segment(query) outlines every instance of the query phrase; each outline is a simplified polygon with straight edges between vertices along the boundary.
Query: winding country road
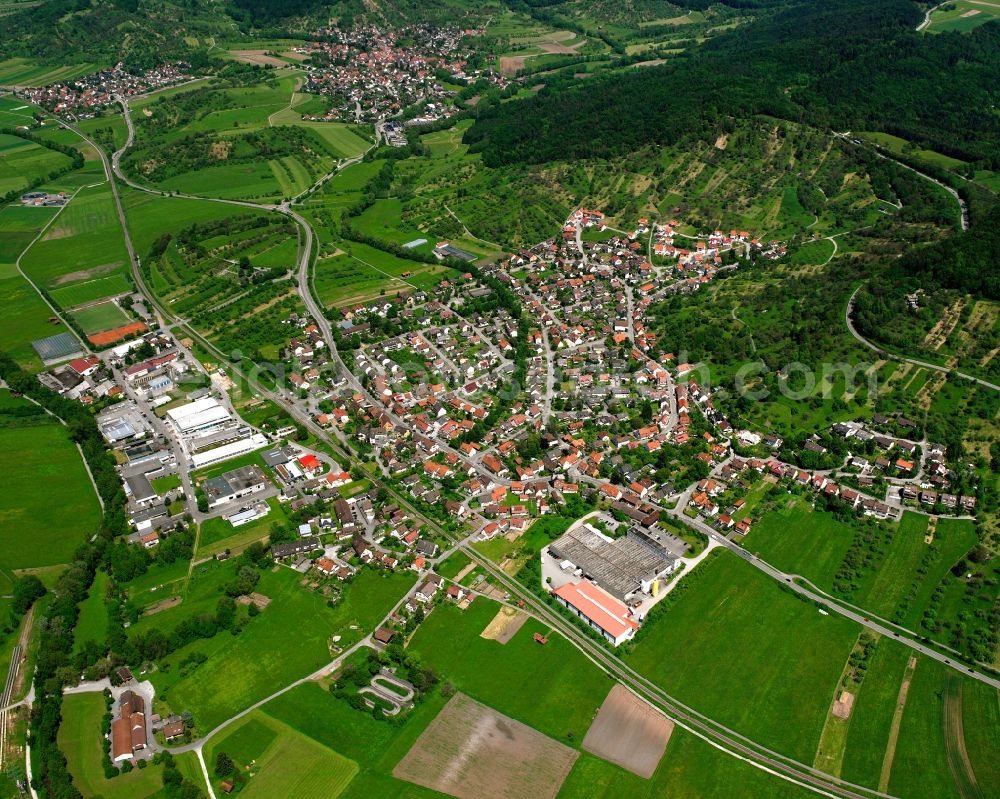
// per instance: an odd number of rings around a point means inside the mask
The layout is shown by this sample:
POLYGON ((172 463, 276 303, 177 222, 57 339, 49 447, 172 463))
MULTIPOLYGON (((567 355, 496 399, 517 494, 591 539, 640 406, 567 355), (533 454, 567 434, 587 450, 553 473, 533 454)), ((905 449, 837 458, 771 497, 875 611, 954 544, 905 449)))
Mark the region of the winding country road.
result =
MULTIPOLYGON (((960 212, 960 226, 963 231, 967 231, 969 227, 969 217, 968 206, 957 190, 935 178, 899 160, 882 150, 878 145, 868 144, 869 149, 878 157, 892 162, 914 173, 945 190, 957 202, 960 212)), ((843 140, 857 147, 865 147, 866 144, 857 139, 851 138, 849 134, 833 132, 833 136, 843 140)))
POLYGON ((960 371, 936 364, 900 355, 886 350, 863 337, 856 329, 853 322, 853 308, 856 297, 863 286, 859 286, 850 297, 845 314, 845 322, 852 336, 862 344, 876 353, 885 358, 908 363, 932 370, 947 374, 952 374, 991 390, 1000 392, 1000 385, 995 384, 960 371))

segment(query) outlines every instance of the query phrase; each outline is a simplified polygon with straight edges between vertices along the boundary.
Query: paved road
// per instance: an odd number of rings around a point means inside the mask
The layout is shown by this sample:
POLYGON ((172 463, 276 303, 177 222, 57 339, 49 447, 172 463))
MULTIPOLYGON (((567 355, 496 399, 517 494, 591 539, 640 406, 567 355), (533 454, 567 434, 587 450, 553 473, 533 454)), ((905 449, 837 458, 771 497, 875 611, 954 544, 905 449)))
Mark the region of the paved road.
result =
POLYGON ((912 364, 943 373, 955 375, 989 389, 1000 392, 1000 386, 957 370, 920 360, 898 355, 882 348, 864 338, 855 328, 852 317, 855 300, 858 293, 862 287, 860 285, 850 297, 845 314, 845 321, 850 332, 855 339, 870 349, 883 357, 912 364))
MULTIPOLYGON (((954 188, 923 172, 887 154, 875 145, 866 145, 873 151, 877 157, 891 161, 904 168, 935 184, 949 193, 958 204, 960 211, 960 224, 963 231, 969 230, 969 215, 967 205, 960 195, 954 188)), ((859 144, 859 140, 852 138, 847 134, 834 132, 833 135, 857 147, 866 147, 864 143, 859 144)))
POLYGON ((932 648, 928 647, 885 624, 865 615, 865 611, 841 604, 831 596, 815 591, 799 582, 800 576, 783 572, 719 533, 699 518, 693 519, 683 514, 680 502, 677 508, 669 513, 679 521, 702 532, 774 580, 782 584, 789 590, 803 598, 823 606, 827 610, 847 618, 876 633, 887 637, 923 655, 961 672, 966 676, 1000 690, 1000 681, 952 659, 932 648))

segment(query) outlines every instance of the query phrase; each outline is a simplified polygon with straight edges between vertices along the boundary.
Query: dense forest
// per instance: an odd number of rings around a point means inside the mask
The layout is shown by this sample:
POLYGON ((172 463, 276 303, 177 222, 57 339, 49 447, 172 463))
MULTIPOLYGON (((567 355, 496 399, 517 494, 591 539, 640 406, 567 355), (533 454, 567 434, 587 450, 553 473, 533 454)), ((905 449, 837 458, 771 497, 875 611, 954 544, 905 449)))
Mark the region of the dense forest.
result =
POLYGON ((910 0, 827 0, 823 3, 797 2, 715 38, 671 64, 588 79, 585 85, 569 76, 551 82, 537 96, 486 110, 464 138, 490 165, 623 155, 645 144, 671 144, 719 124, 720 119, 766 114, 837 130, 862 128, 886 131, 989 168, 1000 166, 1000 117, 982 112, 994 105, 995 76, 1000 73, 1000 24, 986 24, 970 33, 928 37, 914 32, 922 13, 910 0))

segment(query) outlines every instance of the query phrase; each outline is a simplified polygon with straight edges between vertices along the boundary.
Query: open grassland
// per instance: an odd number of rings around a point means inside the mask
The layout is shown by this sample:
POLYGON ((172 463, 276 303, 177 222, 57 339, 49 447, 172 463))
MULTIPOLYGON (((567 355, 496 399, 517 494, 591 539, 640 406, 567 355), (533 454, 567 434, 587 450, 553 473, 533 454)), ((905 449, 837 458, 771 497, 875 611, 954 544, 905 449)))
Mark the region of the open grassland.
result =
POLYGON ((656 799, 663 797, 674 799, 703 799, 707 797, 751 797, 755 799, 805 799, 815 794, 766 773, 718 750, 679 727, 672 734, 666 753, 652 777, 647 780, 587 753, 582 753, 563 786, 558 799, 618 799, 623 796, 656 799))
POLYGON ((962 686, 962 696, 965 743, 972 768, 975 774, 978 785, 984 796, 1000 796, 1000 768, 997 764, 997 753, 1000 749, 1000 691, 977 682, 967 681, 962 686))
POLYGON ((949 675, 955 672, 936 661, 920 659, 914 672, 907 698, 888 787, 891 793, 913 799, 937 799, 960 796, 956 783, 949 768, 945 726, 944 692, 949 675))
POLYGON ((317 683, 307 683, 273 700, 262 708, 263 712, 357 763, 359 771, 343 796, 353 799, 365 799, 375 796, 391 799, 437 799, 441 794, 402 781, 392 776, 392 770, 447 701, 437 693, 430 694, 410 712, 401 727, 373 719, 370 713, 355 710, 345 701, 335 697, 317 683))
POLYGON ((109 580, 108 576, 104 571, 98 570, 95 575, 95 579, 89 591, 86 599, 81 603, 79 620, 73 631, 74 643, 74 651, 78 651, 82 645, 89 641, 105 641, 108 627, 108 619, 105 604, 105 598, 109 580))
POLYGON ((1000 5, 992 0, 953 0, 933 12, 930 17, 930 23, 924 30, 929 33, 939 33, 948 31, 967 32, 983 24, 1000 18, 1000 5))
POLYGON ((10 95, 2 95, 0 99, 0 127, 14 127, 32 124, 35 107, 10 95))
POLYGON ((925 542, 928 518, 908 511, 901 520, 886 554, 879 567, 860 580, 860 587, 853 601, 879 615, 913 626, 919 621, 934 589, 946 573, 975 542, 974 530, 970 523, 957 520, 940 520, 931 545, 925 542), (917 573, 921 568, 924 572, 922 576, 917 573))
POLYGON ((130 293, 134 290, 130 277, 122 272, 87 280, 62 287, 49 292, 52 298, 63 308, 71 308, 105 298, 130 293))
POLYGON ((767 513, 756 523, 744 542, 744 546, 778 568, 789 573, 802 575, 825 590, 830 590, 834 576, 841 564, 854 538, 854 530, 829 513, 813 511, 807 501, 798 499, 789 505, 767 513))
POLYGON ((11 58, 0 62, 0 86, 37 87, 43 86, 60 81, 68 81, 96 71, 102 66, 95 63, 82 63, 63 65, 46 65, 29 58, 11 58))
POLYGON ((30 345, 31 340, 67 331, 62 322, 51 323, 52 312, 31 285, 18 272, 14 264, 18 257, 55 213, 53 208, 25 208, 18 206, 7 206, 0 209, 0 305, 5 311, 0 317, 0 347, 10 353, 23 367, 36 371, 43 366, 30 345))
MULTIPOLYGON (((953 169, 966 166, 966 162, 929 149, 922 149, 912 144, 907 140, 891 134, 879 132, 863 132, 858 135, 866 140, 871 142, 886 150, 897 154, 915 157, 932 165, 945 169, 953 169)), ((997 8, 998 16, 1000 16, 1000 8, 997 8)))
POLYGON ((235 527, 223 517, 212 518, 202 524, 197 554, 198 558, 211 556, 228 548, 234 549, 266 537, 273 525, 285 526, 288 521, 282 506, 275 497, 266 501, 271 509, 269 513, 261 519, 235 527))
POLYGON ((350 242, 346 246, 350 252, 317 260, 314 284, 318 299, 329 308, 364 302, 382 295, 429 288, 448 274, 456 274, 446 267, 439 265, 407 260, 358 242, 350 242))
POLYGON ((893 645, 884 639, 879 644, 867 670, 866 676, 851 712, 841 773, 844 779, 863 785, 877 786, 889 738, 900 689, 910 652, 906 648, 893 645))
POLYGON ((123 275, 127 273, 127 254, 122 233, 114 207, 110 187, 105 184, 84 188, 64 207, 54 222, 24 256, 22 266, 26 273, 42 287, 49 290, 112 275, 123 275))
POLYGON ((58 744, 61 751, 65 754, 75 787, 85 796, 113 799, 146 799, 157 795, 162 788, 162 767, 151 766, 144 769, 133 769, 130 773, 120 775, 109 780, 104 777, 103 766, 104 757, 101 721, 105 711, 105 699, 102 693, 70 694, 63 699, 62 718, 58 734, 58 744))
POLYGON ((413 247, 414 252, 431 253, 436 242, 429 239, 419 230, 407 227, 402 220, 402 203, 398 198, 379 199, 352 221, 353 226, 361 232, 402 245, 408 244, 419 239, 425 239, 426 243, 413 247))
POLYGON ((647 623, 652 625, 627 659, 632 666, 684 702, 760 742, 797 759, 812 762, 834 689, 857 636, 857 626, 839 617, 820 615, 815 607, 800 600, 727 551, 702 563, 691 587, 669 598, 674 602, 647 623), (727 678, 706 681, 703 675, 724 668, 727 678))
MULTIPOLYGON (((235 640, 221 634, 210 641, 191 644, 173 655, 172 659, 181 660, 189 651, 201 651, 209 655, 209 661, 185 676, 156 674, 152 679, 158 687, 158 695, 176 711, 191 710, 201 731, 207 731, 233 714, 294 680, 307 676, 334 658, 327 644, 332 636, 341 635, 340 646, 348 646, 372 630, 413 583, 406 574, 386 575, 366 570, 354 578, 335 607, 329 609, 324 598, 300 585, 301 575, 284 568, 263 575, 256 589, 273 601, 235 640)), ((150 621, 157 624, 157 616, 150 616, 150 621)), ((212 608, 220 595, 215 593, 212 608)))
POLYGON ((507 644, 479 637, 498 611, 497 603, 479 598, 464 612, 450 604, 437 608, 420 627, 409 645, 427 664, 459 689, 480 701, 561 741, 582 739, 609 688, 607 680, 600 672, 587 666, 582 656, 563 637, 551 636, 548 644, 542 647, 531 639, 534 633, 546 634, 548 629, 534 620, 528 620, 507 644))
POLYGON ((67 563, 77 547, 95 532, 100 518, 98 501, 80 454, 61 425, 47 422, 34 426, 0 428, 0 471, 5 477, 5 489, 0 500, 0 568, 22 569, 67 563), (59 501, 51 500, 55 491, 59 501))
POLYGON ((224 731, 221 737, 212 738, 208 761, 213 763, 217 752, 226 752, 244 772, 252 775, 240 794, 250 799, 269 799, 276 796, 293 796, 305 799, 334 799, 341 794, 358 770, 356 764, 287 725, 259 711, 224 731))
POLYGON ((67 166, 71 159, 63 153, 49 149, 31 141, 7 134, 0 134, 0 196, 26 188, 37 180, 45 178, 52 173, 67 166))

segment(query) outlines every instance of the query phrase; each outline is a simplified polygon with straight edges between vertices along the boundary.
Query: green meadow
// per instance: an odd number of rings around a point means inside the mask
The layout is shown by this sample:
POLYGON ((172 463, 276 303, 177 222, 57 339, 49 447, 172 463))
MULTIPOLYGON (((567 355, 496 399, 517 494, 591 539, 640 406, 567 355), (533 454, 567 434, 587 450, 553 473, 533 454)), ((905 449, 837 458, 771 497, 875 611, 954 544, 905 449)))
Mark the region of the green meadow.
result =
POLYGON ((29 276, 48 291, 77 283, 85 283, 96 278, 128 274, 127 253, 109 185, 103 184, 82 188, 64 208, 42 237, 28 250, 22 261, 22 267, 29 276))
POLYGON ((0 501, 0 567, 11 569, 26 569, 67 563, 76 549, 97 530, 100 518, 100 507, 81 456, 64 427, 46 418, 38 425, 0 428, 0 473, 5 474, 5 490, 0 501))
POLYGON ((859 631, 856 625, 836 615, 820 615, 815 606, 799 599, 728 551, 704 561, 688 579, 694 582, 668 598, 669 604, 652 619, 643 639, 627 657, 627 663, 681 701, 769 747, 797 759, 810 762, 816 750, 832 694, 859 631), (705 680, 706 674, 720 674, 718 679, 705 680))

